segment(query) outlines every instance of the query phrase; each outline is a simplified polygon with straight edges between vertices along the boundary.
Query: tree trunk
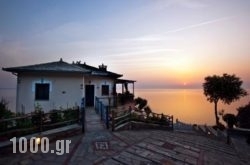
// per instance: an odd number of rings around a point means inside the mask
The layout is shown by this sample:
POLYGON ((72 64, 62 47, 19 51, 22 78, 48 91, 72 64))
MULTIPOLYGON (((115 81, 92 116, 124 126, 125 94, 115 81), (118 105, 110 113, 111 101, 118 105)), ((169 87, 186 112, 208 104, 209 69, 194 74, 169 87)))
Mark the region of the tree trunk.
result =
POLYGON ((214 106, 215 110, 215 114, 216 124, 217 127, 219 124, 219 119, 217 111, 217 105, 218 101, 214 101, 215 107, 214 106))

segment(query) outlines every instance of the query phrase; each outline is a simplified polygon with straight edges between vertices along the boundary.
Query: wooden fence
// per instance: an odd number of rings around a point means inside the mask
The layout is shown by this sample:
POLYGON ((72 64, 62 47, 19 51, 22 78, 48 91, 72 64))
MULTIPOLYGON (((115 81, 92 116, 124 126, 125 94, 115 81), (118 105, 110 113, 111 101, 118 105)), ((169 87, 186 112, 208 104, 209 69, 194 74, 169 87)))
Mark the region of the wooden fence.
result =
POLYGON ((78 123, 80 119, 80 110, 79 106, 74 108, 65 110, 53 110, 47 113, 45 113, 42 111, 37 111, 23 115, 18 117, 6 119, 1 119, 0 122, 0 140, 6 138, 8 138, 16 136, 16 137, 25 135, 33 133, 41 132, 47 130, 57 128, 62 126, 69 125, 74 123, 78 123))
POLYGON ((117 116, 113 110, 112 113, 112 131, 118 130, 121 129, 136 129, 143 128, 141 129, 149 128, 162 129, 173 130, 173 116, 165 115, 163 114, 151 113, 148 115, 144 114, 146 115, 136 112, 132 112, 128 111, 122 115, 117 116))

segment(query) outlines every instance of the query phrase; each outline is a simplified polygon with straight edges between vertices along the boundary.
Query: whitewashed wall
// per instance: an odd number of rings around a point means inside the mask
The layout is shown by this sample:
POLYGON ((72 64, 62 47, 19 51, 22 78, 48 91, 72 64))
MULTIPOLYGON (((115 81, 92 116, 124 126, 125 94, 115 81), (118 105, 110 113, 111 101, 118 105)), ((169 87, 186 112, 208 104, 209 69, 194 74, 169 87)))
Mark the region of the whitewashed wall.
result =
MULTIPOLYGON (((85 89, 85 85, 94 85, 95 89, 94 87, 95 93, 95 97, 99 97, 106 98, 114 96, 112 95, 115 79, 113 79, 105 77, 89 76, 87 77, 85 77, 84 82, 84 87, 85 89), (102 85, 109 85, 109 95, 107 96, 102 96, 102 85)), ((108 99, 103 99, 103 100, 107 105, 108 103, 108 99)), ((83 92, 83 97, 85 97, 85 92, 83 92)))
POLYGON ((40 76, 36 76, 36 74, 21 74, 18 76, 17 93, 17 101, 16 108, 17 112, 25 111, 25 113, 30 113, 28 112, 34 111, 35 105, 39 104, 45 112, 46 112, 52 109, 56 109, 63 108, 63 109, 68 108, 75 106, 80 106, 81 102, 81 98, 83 97, 84 91, 84 79, 82 74, 54 74, 42 74, 42 76, 40 72, 40 76), (42 81, 50 84, 50 97, 48 101, 35 101, 35 83, 41 83, 42 81))

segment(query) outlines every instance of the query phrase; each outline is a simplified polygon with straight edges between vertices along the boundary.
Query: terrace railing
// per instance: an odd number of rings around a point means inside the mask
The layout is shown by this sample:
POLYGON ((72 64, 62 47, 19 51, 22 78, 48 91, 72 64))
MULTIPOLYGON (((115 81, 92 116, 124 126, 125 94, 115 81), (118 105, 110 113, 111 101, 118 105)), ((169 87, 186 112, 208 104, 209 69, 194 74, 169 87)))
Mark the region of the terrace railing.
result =
POLYGON ((117 116, 113 110, 112 113, 112 131, 118 130, 121 129, 127 129, 146 128, 159 128, 164 129, 173 130, 173 116, 165 115, 163 114, 151 113, 148 115, 143 114, 139 113, 135 113, 128 111, 121 115, 117 116))
POLYGON ((107 129, 109 129, 111 125, 112 131, 113 131, 121 129, 135 129, 140 127, 145 128, 160 128, 164 129, 173 130, 173 116, 166 115, 162 114, 152 113, 145 115, 141 113, 133 113, 129 110, 124 112, 121 114, 117 115, 113 109, 111 112, 110 99, 112 98, 100 97, 96 97, 95 100, 95 109, 96 113, 100 115, 100 119, 102 120, 105 125, 107 129))
POLYGON ((101 121, 103 121, 107 129, 109 129, 110 122, 110 118, 109 113, 110 115, 109 111, 110 113, 111 98, 101 98, 96 97, 95 100, 95 109, 96 113, 100 115, 100 116, 101 121), (108 104, 105 104, 104 101, 107 102, 108 99, 108 104))

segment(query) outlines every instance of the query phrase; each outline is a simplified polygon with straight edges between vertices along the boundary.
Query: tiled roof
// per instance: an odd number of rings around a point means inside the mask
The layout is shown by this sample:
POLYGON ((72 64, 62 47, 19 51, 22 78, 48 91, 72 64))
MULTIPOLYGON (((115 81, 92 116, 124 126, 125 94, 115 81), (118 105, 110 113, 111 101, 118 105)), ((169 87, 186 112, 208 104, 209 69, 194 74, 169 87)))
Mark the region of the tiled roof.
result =
POLYGON ((84 63, 85 64, 75 64, 75 65, 79 66, 84 69, 91 71, 91 75, 100 76, 114 77, 117 78, 124 76, 123 75, 112 72, 106 70, 106 67, 105 69, 103 68, 98 68, 88 65, 84 63))
POLYGON ((102 76, 107 77, 118 78, 122 76, 123 75, 107 71, 106 68, 98 68, 91 66, 88 65, 84 63, 84 64, 77 63, 75 64, 70 64, 65 62, 61 60, 59 61, 53 62, 40 64, 24 66, 7 68, 1 68, 5 71, 11 72, 14 73, 33 72, 52 72, 75 73, 81 73, 88 74, 96 76, 102 76))
POLYGON ((61 60, 60 61, 47 63, 32 65, 16 67, 7 68, 3 68, 4 71, 12 72, 16 73, 29 72, 65 72, 72 73, 70 72, 77 73, 90 73, 90 71, 83 68, 75 65, 69 64, 61 60))

